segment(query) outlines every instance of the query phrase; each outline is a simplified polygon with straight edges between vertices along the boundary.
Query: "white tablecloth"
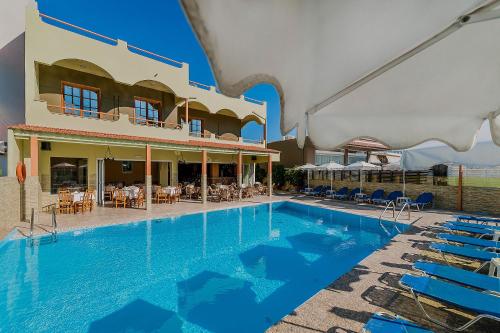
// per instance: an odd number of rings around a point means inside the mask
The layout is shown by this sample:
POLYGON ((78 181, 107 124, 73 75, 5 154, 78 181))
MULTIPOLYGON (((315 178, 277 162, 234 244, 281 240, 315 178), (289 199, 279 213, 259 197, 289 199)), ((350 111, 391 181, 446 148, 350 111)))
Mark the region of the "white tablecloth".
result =
POLYGON ((176 187, 168 186, 169 187, 165 187, 162 189, 166 192, 165 193, 172 196, 176 194, 177 190, 177 188, 176 187))
MULTIPOLYGON (((72 193, 73 198, 73 202, 78 202, 83 201, 85 193, 86 192, 76 192, 76 191, 72 193)), ((91 198, 89 199, 93 200, 93 194, 91 194, 91 198)))
POLYGON ((124 187, 123 190, 128 198, 135 198, 137 197, 139 192, 139 188, 134 186, 129 186, 131 187, 124 187))

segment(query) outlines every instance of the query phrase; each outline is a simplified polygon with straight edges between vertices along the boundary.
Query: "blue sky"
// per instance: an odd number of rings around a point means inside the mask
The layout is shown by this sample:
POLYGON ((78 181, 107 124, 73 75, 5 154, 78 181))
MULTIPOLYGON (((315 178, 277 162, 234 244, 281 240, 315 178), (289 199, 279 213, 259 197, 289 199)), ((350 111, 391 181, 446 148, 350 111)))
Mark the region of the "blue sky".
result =
MULTIPOLYGON (((126 41, 131 44, 176 60, 190 63, 190 80, 210 85, 216 85, 206 57, 190 27, 180 6, 178 0, 154 0, 146 1, 116 0, 38 0, 38 7, 41 12, 108 36, 126 41)), ((263 84, 254 87, 245 93, 248 97, 267 101, 268 109, 268 139, 272 141, 280 138, 280 112, 279 97, 272 85, 263 84)), ((262 129, 256 123, 250 123, 243 129, 243 137, 257 140, 262 134, 262 129)))

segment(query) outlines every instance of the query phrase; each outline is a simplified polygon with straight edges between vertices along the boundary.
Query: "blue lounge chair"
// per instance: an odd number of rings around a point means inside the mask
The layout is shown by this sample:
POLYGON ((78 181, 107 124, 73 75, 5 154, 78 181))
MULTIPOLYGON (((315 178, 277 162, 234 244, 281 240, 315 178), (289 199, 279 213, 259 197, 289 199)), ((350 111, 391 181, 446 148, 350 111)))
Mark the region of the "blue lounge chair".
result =
POLYGON ((467 286, 471 286, 479 289, 492 291, 500 294, 500 280, 499 278, 477 273, 454 267, 431 262, 422 261, 418 261, 414 264, 414 268, 426 274, 462 284, 467 286))
POLYGON ((329 191, 331 191, 331 186, 329 185, 325 186, 324 185, 320 194, 320 196, 326 196, 329 191))
POLYGON ((430 321, 447 328, 457 331, 463 331, 478 321, 483 318, 489 318, 495 320, 500 321, 500 297, 461 286, 425 276, 416 276, 405 274, 399 282, 402 287, 410 291, 419 308, 422 312, 430 321), (421 295, 428 297, 477 313, 476 317, 460 327, 451 327, 445 323, 431 317, 425 310, 418 298, 421 295))
POLYGON ((323 185, 318 185, 320 186, 316 186, 311 193, 311 195, 316 196, 322 195, 321 194, 323 190, 323 185))
POLYGON ((394 192, 390 192, 388 196, 384 199, 375 199, 371 201, 375 204, 387 205, 389 202, 393 201, 394 202, 396 201, 398 197, 403 197, 403 193, 400 191, 392 191, 394 192))
POLYGON ((483 217, 479 216, 465 215, 457 215, 459 216, 454 216, 457 220, 458 221, 467 222, 474 221, 477 223, 491 223, 500 224, 500 219, 496 218, 483 217))
POLYGON ((478 238, 445 233, 440 233, 436 235, 440 239, 450 242, 458 243, 493 249, 496 248, 500 248, 500 241, 487 240, 478 238))
POLYGON ((440 243, 431 243, 430 248, 440 253, 445 261, 450 265, 444 253, 476 260, 483 262, 483 263, 476 271, 488 264, 492 259, 500 257, 500 253, 493 252, 487 251, 479 250, 472 248, 456 246, 440 243))
POLYGON ((480 235, 481 237, 489 235, 489 236, 493 236, 495 233, 495 231, 490 229, 474 228, 462 226, 455 225, 450 223, 445 223, 447 224, 442 225, 442 227, 451 231, 457 231, 480 235))
POLYGON ((354 200, 356 196, 356 194, 357 194, 361 193, 361 189, 360 188, 356 188, 352 190, 349 194, 347 198, 350 200, 354 200))
POLYGON ((408 204, 409 204, 411 208, 416 207, 418 211, 419 210, 423 210, 425 206, 430 205, 432 205, 433 201, 433 194, 429 192, 424 192, 419 195, 415 201, 409 201, 408 204))
POLYGON ((373 201, 383 200, 384 196, 384 190, 382 189, 377 189, 372 193, 368 199, 368 202, 373 203, 375 202, 373 201))
POLYGON ((346 197, 347 197, 348 192, 348 188, 346 187, 342 187, 342 188, 333 194, 332 193, 332 198, 337 199, 342 199, 346 197))
POLYGON ((500 232, 500 226, 489 225, 483 224, 478 224, 465 222, 455 221, 448 221, 446 222, 457 226, 459 226, 473 228, 488 229, 495 230, 499 230, 500 232))
POLYGON ((398 316, 394 316, 384 313, 380 312, 372 315, 370 319, 363 328, 362 332, 365 333, 426 333, 432 333, 432 331, 423 328, 414 323, 403 318, 398 316))

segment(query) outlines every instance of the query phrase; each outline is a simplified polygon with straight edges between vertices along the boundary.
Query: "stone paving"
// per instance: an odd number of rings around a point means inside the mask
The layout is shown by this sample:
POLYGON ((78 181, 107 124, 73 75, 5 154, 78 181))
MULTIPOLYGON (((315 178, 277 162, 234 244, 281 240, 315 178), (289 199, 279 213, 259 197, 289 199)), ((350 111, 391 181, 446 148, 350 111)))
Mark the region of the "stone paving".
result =
MULTIPOLYGON (((406 216, 402 216, 400 222, 413 225, 408 231, 398 235, 386 246, 371 254, 338 280, 334 281, 269 329, 267 333, 290 332, 359 332, 372 313, 380 311, 403 316, 438 332, 449 332, 431 323, 423 317, 410 295, 397 284, 403 273, 413 272, 412 263, 419 259, 429 259, 441 261, 440 257, 428 249, 428 245, 433 241, 436 224, 443 222, 451 217, 451 212, 428 210, 424 212, 412 212, 410 220, 406 220, 406 216)), ((272 199, 264 196, 232 202, 216 203, 209 202, 205 206, 199 202, 183 200, 175 204, 154 204, 151 213, 141 209, 98 207, 89 213, 75 215, 71 214, 57 215, 59 231, 124 223, 148 219, 178 215, 272 201, 289 200, 364 215, 378 217, 381 210, 368 205, 359 205, 343 202, 310 198, 299 196, 295 197, 275 195, 272 199)), ((457 325, 467 320, 471 315, 427 299, 425 305, 428 312, 451 325, 457 325)), ((465 332, 500 332, 500 326, 498 322, 484 320, 465 332)), ((41 212, 35 230, 35 234, 44 233, 50 230, 50 214, 41 212)), ((17 227, 20 236, 30 233, 28 223, 20 223, 17 227)), ((457 264, 473 268, 475 264, 458 260, 457 264)))

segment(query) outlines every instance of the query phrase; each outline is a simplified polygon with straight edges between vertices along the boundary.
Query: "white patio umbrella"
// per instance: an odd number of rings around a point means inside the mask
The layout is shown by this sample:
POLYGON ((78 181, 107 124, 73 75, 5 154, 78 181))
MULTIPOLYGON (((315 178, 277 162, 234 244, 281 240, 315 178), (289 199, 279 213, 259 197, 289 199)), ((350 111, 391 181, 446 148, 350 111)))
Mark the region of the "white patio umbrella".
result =
POLYGON ((373 164, 362 161, 357 161, 359 162, 356 162, 346 166, 344 170, 353 171, 359 171, 360 173, 360 190, 362 193, 362 181, 363 177, 362 176, 362 171, 380 170, 382 168, 378 166, 373 164))
POLYGON ((309 164, 306 164, 295 168, 303 171, 307 171, 307 186, 309 189, 310 175, 310 171, 314 170, 318 167, 312 164, 308 163, 309 164))
MULTIPOLYGON (((339 170, 342 170, 346 167, 342 165, 334 162, 330 162, 321 165, 317 167, 317 170, 327 171, 331 172, 339 170)), ((333 187, 333 178, 332 174, 330 174, 331 186, 332 189, 333 187)))
POLYGON ((184 10, 208 57, 219 87, 226 95, 238 97, 255 84, 266 82, 275 86, 282 102, 281 127, 283 134, 297 127, 298 143, 302 146, 307 134, 318 149, 338 148, 355 138, 364 136, 376 139, 392 148, 406 148, 430 139, 438 139, 461 151, 469 149, 473 144, 477 131, 485 120, 489 120, 493 140, 500 146, 500 83, 498 54, 500 54, 500 1, 496 0, 360 0, 356 1, 336 0, 254 0, 181 0, 184 10))

